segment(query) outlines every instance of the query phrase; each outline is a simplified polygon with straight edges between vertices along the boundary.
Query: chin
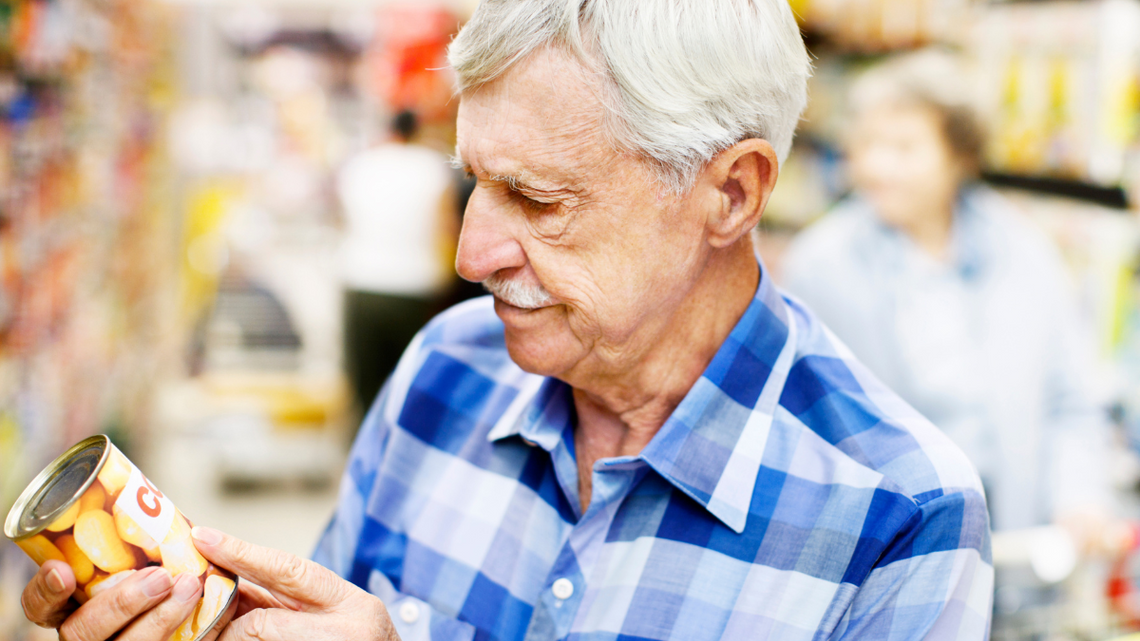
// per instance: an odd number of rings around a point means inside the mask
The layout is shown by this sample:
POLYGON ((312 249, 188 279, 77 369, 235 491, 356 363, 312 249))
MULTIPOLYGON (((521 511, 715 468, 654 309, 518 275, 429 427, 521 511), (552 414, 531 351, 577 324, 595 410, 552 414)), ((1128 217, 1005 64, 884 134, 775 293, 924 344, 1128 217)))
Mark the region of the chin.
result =
POLYGON ((888 205, 876 205, 875 212, 879 220, 885 224, 892 227, 900 227, 905 226, 911 222, 911 217, 904 213, 899 213, 898 208, 888 205))
POLYGON ((910 201, 900 197, 886 197, 880 196, 879 198, 871 199, 871 203, 879 219, 890 226, 906 226, 914 222, 916 211, 920 212, 924 209, 912 207, 910 201))
POLYGON ((510 357, 520 368, 529 373, 545 376, 557 377, 568 370, 580 360, 580 346, 577 341, 565 336, 561 331, 545 331, 532 329, 523 331, 513 329, 508 326, 505 331, 505 342, 510 357))

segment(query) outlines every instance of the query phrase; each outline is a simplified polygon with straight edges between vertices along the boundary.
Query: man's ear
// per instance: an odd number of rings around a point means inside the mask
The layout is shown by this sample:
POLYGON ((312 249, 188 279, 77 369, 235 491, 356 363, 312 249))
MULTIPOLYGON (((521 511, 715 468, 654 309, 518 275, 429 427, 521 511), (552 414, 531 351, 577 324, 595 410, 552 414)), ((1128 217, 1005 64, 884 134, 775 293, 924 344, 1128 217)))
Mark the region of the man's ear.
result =
POLYGON ((779 163, 777 155, 770 143, 763 139, 751 138, 742 141, 719 153, 705 169, 701 181, 718 202, 714 206, 707 221, 710 244, 718 248, 728 247, 750 232, 759 222, 776 182, 779 171, 779 163))

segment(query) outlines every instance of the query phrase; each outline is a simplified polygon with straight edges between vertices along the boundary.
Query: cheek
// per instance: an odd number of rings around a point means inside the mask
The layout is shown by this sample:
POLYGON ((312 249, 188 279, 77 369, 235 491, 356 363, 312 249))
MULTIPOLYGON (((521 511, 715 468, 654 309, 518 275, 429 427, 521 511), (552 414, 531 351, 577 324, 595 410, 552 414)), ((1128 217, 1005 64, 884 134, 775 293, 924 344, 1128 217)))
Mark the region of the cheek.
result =
POLYGON ((650 224, 645 226, 637 233, 615 234, 612 242, 593 252, 580 264, 554 277, 559 279, 568 299, 573 301, 569 321, 578 333, 599 335, 613 341, 622 341, 635 331, 647 318, 662 310, 671 308, 688 291, 700 260, 699 244, 702 237, 700 230, 685 229, 681 224, 659 226, 650 224))
POLYGON ((566 307, 566 314, 558 321, 564 325, 568 325, 575 334, 584 337, 600 335, 610 313, 609 308, 618 296, 607 276, 612 272, 611 266, 601 264, 587 257, 564 250, 544 261, 541 256, 532 259, 532 265, 539 280, 547 290, 566 307))
POLYGON ((659 187, 647 176, 638 174, 623 180, 611 180, 595 192, 606 195, 579 214, 558 246, 531 239, 527 250, 529 262, 539 280, 549 292, 568 307, 565 326, 582 340, 602 339, 606 342, 622 342, 661 307, 668 307, 678 291, 686 290, 699 265, 704 234, 702 222, 697 215, 688 215, 684 202, 658 199, 659 187))
POLYGON ((925 166, 927 170, 927 180, 931 190, 939 194, 946 194, 956 190, 961 173, 955 161, 948 155, 946 150, 940 148, 931 152, 929 160, 925 166))
POLYGON ((854 153, 849 157, 851 178, 855 186, 862 188, 882 187, 891 185, 900 179, 900 168, 896 158, 897 154, 881 151, 864 151, 860 153, 854 153))
POLYGON ((859 182, 876 186, 892 186, 909 183, 913 180, 913 167, 909 152, 900 148, 886 145, 874 147, 864 152, 852 155, 852 169, 853 175, 859 182))
POLYGON ((860 154, 852 157, 852 177, 857 186, 873 189, 885 189, 897 196, 905 194, 917 197, 921 197, 948 180, 949 168, 938 149, 924 148, 910 148, 908 149, 897 149, 877 154, 860 154))

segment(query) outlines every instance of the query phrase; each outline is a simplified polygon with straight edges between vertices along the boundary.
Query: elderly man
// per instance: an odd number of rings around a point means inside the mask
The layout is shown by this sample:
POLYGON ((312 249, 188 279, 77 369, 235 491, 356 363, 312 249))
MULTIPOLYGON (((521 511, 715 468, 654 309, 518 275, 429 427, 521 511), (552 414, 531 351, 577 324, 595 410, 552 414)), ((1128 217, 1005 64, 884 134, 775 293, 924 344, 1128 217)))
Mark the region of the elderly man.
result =
MULTIPOLYGON (((438 318, 413 342, 367 418, 354 448, 336 514, 316 553, 317 565, 197 527, 195 535, 203 555, 247 578, 221 639, 689 639, 980 639, 986 637, 992 579, 984 498, 970 465, 945 437, 874 379, 803 306, 776 291, 756 257, 750 234, 762 214, 804 103, 808 60, 790 9, 782 0, 485 0, 450 49, 461 87, 458 160, 479 180, 464 221, 457 265, 463 278, 484 282, 494 297, 463 304, 438 318)), ((128 624, 120 639, 161 638, 192 609, 192 589, 157 570, 97 596, 70 616, 60 606, 74 580, 63 565, 48 563, 24 594, 28 615, 74 639, 101 639, 128 624)))

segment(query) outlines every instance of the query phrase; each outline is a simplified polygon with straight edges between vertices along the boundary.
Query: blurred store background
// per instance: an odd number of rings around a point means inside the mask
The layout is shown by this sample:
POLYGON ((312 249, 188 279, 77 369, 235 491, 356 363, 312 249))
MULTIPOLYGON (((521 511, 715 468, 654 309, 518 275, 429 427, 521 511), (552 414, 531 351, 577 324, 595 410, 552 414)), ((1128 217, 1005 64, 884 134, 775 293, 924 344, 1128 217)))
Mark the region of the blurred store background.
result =
MULTIPOLYGON (((393 193, 354 184, 347 166, 395 166, 376 149, 415 144, 421 159, 441 158, 453 148, 455 103, 444 48, 478 0, 380 2, 358 0, 0 0, 0 515, 44 464, 85 435, 106 432, 190 518, 265 545, 307 556, 332 510, 338 476, 370 388, 343 348, 357 330, 353 319, 386 318, 392 334, 479 290, 457 283, 450 262, 466 188, 461 175, 400 180, 393 193), (347 259, 355 233, 417 256, 417 273, 347 259), (418 207, 428 223, 362 225, 351 203, 369 200, 418 207), (402 111, 415 113, 414 126, 392 129, 402 111), (390 270, 363 281, 353 269, 390 270)), ((1106 466, 1117 499, 1110 545, 1094 551, 1079 549, 1063 528, 1045 527, 1003 533, 994 539, 995 562, 1033 591, 999 590, 994 639, 1110 639, 1140 630, 1140 280, 1140 0, 987 3, 968 0, 792 0, 816 63, 808 112, 761 227, 764 259, 779 280, 784 252, 794 237, 851 191, 843 150, 847 87, 861 71, 893 55, 936 44, 961 60, 989 131, 982 176, 1058 246, 1076 284, 1081 314, 1095 331, 1098 368, 1093 383, 1111 413, 1112 453, 1106 466)), ((18 595, 33 566, 14 545, 0 541, 0 640, 56 638, 23 622, 18 595)))

